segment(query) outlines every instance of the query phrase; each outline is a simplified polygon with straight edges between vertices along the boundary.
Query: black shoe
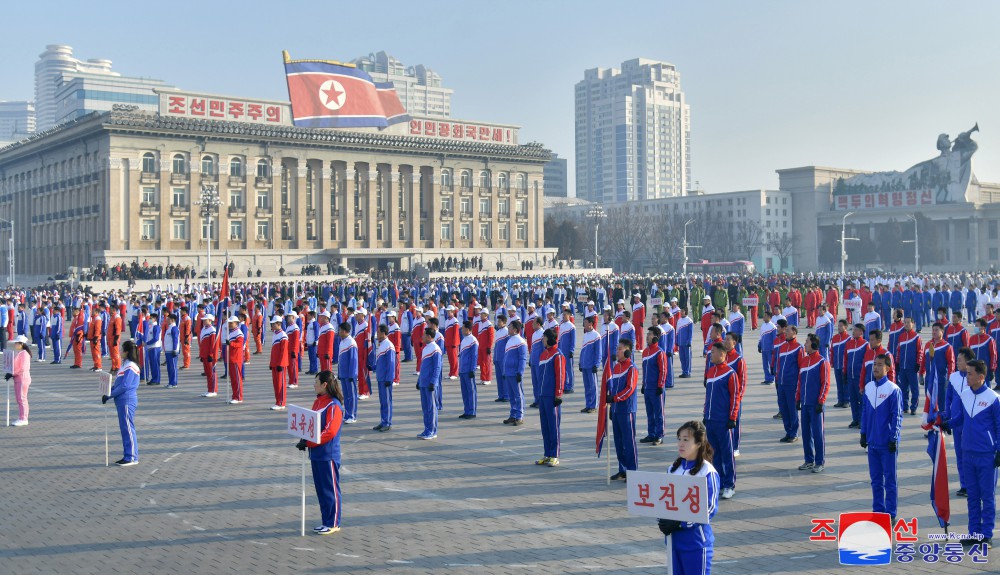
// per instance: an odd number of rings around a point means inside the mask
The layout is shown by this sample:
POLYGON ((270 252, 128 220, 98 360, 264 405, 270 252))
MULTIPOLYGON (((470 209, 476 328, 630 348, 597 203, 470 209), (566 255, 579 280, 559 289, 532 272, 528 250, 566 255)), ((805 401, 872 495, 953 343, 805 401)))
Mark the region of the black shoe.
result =
POLYGON ((594 408, 585 408, 580 410, 581 413, 592 413, 596 412, 596 409, 594 408))
POLYGON ((791 440, 790 436, 786 436, 788 435, 785 436, 779 440, 779 442, 784 443, 789 443, 792 441, 791 440))
POLYGON ((498 398, 493 401, 499 403, 504 403, 509 401, 508 399, 498 398))
POLYGON ((681 378, 691 378, 691 375, 689 374, 682 374, 678 377, 681 378))
POLYGON ((787 443, 794 443, 798 441, 798 437, 797 436, 795 437, 789 437, 787 443))
POLYGON ((651 443, 655 438, 652 436, 647 436, 639 440, 639 443, 651 443))
POLYGON ((782 419, 780 412, 771 417, 773 418, 771 419, 782 419))
POLYGON ((910 411, 910 415, 913 416, 917 415, 916 414, 916 409, 911 409, 910 411))
POLYGON ((514 418, 508 418, 502 421, 503 424, 510 424, 514 422, 515 421, 514 418))
POLYGON ((995 385, 993 389, 996 390, 1000 390, 1000 384, 996 384, 998 385, 995 385))
POLYGON ((76 365, 72 365, 71 364, 70 369, 81 369, 81 366, 76 365))
POLYGON ((984 538, 984 539, 981 543, 985 545, 988 549, 993 547, 993 542, 991 537, 987 538, 984 538))
POLYGON ((463 414, 457 417, 460 419, 472 419, 476 418, 476 414, 463 414))
POLYGON ((223 375, 219 377, 221 378, 219 379, 228 379, 227 375, 223 375))
POLYGON ((389 425, 384 425, 378 430, 381 432, 386 432, 391 430, 391 426, 389 425))
POLYGON ((662 438, 655 438, 649 443, 653 446, 657 446, 662 444, 663 442, 662 438))
POLYGON ((116 461, 116 465, 123 467, 128 466, 133 466, 138 464, 138 460, 127 460, 123 458, 122 460, 116 461))
POLYGON ((527 407, 532 408, 536 408, 538 407, 538 403, 537 402, 533 402, 527 407))
POLYGON ((564 394, 570 394, 574 393, 574 390, 572 389, 564 389, 564 394))
POLYGON ((852 421, 849 425, 849 429, 860 429, 860 423, 856 421, 852 421))
POLYGON ((762 380, 761 385, 772 385, 773 382, 763 381, 762 380))
POLYGON ((524 422, 523 423, 523 419, 514 419, 511 423, 512 425, 517 426, 522 426, 524 422))
POLYGON ((838 408, 842 408, 846 405, 845 404, 838 402, 833 405, 833 407, 838 408))
POLYGON ((956 496, 961 497, 967 497, 967 492, 966 488, 961 488, 956 492, 956 496))
POLYGON ((617 480, 626 480, 626 476, 627 477, 625 472, 620 472, 616 474, 611 476, 610 478, 612 481, 617 480))
POLYGON ((381 431, 383 426, 380 424, 378 425, 373 427, 372 430, 377 431, 381 431))

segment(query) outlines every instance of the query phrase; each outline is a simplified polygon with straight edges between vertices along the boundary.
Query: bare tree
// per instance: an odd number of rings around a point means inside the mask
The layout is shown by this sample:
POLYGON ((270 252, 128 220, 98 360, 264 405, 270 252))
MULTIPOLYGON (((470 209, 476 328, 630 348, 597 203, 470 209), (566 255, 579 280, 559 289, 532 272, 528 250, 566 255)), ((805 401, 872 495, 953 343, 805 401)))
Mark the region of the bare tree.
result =
POLYGON ((627 206, 623 208, 610 210, 606 219, 601 223, 599 235, 599 242, 601 246, 601 254, 619 264, 617 271, 630 272, 635 262, 646 250, 651 231, 650 218, 638 210, 632 211, 627 206))
POLYGON ((735 236, 736 243, 747 261, 752 261, 757 252, 762 246, 762 242, 763 232, 758 221, 745 220, 740 222, 736 225, 735 236))
POLYGON ((780 257, 780 269, 784 270, 788 268, 788 258, 792 253, 794 248, 798 241, 798 236, 794 235, 786 235, 775 233, 773 237, 767 242, 767 247, 780 257))

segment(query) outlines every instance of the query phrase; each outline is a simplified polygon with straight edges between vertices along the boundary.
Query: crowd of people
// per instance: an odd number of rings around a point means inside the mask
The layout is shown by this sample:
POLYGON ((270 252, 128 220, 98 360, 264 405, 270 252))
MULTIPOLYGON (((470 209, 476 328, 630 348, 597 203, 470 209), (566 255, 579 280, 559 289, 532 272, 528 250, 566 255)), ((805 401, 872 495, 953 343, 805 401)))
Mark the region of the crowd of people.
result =
MULTIPOLYGON (((701 378, 706 392, 702 421, 688 422, 677 432, 681 456, 671 470, 710 475, 710 503, 735 497, 742 418, 741 402, 748 385, 748 361, 762 365, 765 385, 774 385, 785 445, 802 441, 802 470, 820 474, 825 468, 825 414, 829 398, 836 397, 833 408, 849 408, 861 447, 867 449, 874 511, 897 515, 896 461, 903 415, 922 410, 921 423, 933 443, 940 433, 953 434, 961 488, 957 495, 968 498, 970 534, 992 544, 995 468, 1000 464, 1000 400, 994 390, 1000 323, 993 310, 1000 302, 1000 276, 986 273, 884 277, 873 275, 798 275, 703 277, 571 274, 555 273, 546 277, 441 279, 428 282, 363 279, 329 283, 304 280, 273 283, 242 283, 227 278, 225 289, 192 281, 150 290, 101 293, 60 287, 6 292, 0 305, 0 347, 8 339, 35 344, 39 361, 63 362, 63 338, 73 350, 72 368, 81 369, 88 347, 92 370, 104 370, 104 357, 117 377, 110 396, 118 407, 124 454, 118 465, 134 465, 139 459, 134 418, 138 385, 161 385, 161 355, 170 387, 177 387, 179 370, 190 368, 193 344, 206 381, 205 398, 220 395, 219 379, 229 379, 229 404, 242 404, 245 363, 265 350, 266 331, 270 331, 269 367, 274 393, 273 411, 285 410, 287 389, 299 386, 300 374, 315 375, 316 410, 323 413, 323 441, 298 445, 309 451, 324 518, 317 533, 335 533, 340 526, 339 429, 359 422, 359 402, 378 394, 378 432, 393 430, 393 394, 405 364, 412 364, 422 412, 422 441, 437 438, 445 378, 458 381, 462 402, 461 420, 476 419, 482 386, 493 386, 496 402, 510 406, 504 425, 521 426, 530 410, 538 410, 543 452, 536 465, 559 466, 561 413, 568 395, 582 389, 581 412, 606 414, 619 467, 611 480, 623 480, 638 467, 639 444, 660 445, 667 439, 664 418, 666 392, 680 379, 701 378), (743 335, 759 329, 756 355, 743 347, 743 335), (636 417, 645 412, 645 431, 637 442, 636 417)), ((660 523, 664 534, 710 548, 711 530, 693 539, 690 524, 660 523)), ((28 423, 27 384, 23 385, 23 425, 28 423)), ((25 370, 11 375, 31 382, 25 370)))

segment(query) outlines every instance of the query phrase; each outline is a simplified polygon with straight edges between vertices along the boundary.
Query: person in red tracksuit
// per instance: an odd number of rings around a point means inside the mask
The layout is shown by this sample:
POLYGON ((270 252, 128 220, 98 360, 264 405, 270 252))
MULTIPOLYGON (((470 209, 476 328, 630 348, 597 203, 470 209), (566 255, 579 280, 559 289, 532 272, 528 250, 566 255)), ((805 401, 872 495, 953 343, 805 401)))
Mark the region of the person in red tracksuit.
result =
POLYGON ((281 328, 282 318, 278 314, 271 319, 272 338, 269 368, 272 375, 272 383, 275 396, 275 404, 269 409, 274 410, 282 410, 286 408, 286 394, 285 369, 289 363, 287 350, 289 339, 287 335, 281 328))
POLYGON ((635 333, 636 341, 636 349, 640 351, 644 349, 644 342, 643 327, 645 320, 645 316, 646 310, 644 305, 640 299, 641 297, 639 293, 633 293, 632 315, 631 320, 635 333))
POLYGON ((219 335, 213 324, 215 319, 212 314, 204 314, 200 320, 203 326, 199 334, 199 358, 203 364, 204 368, 204 373, 207 379, 207 390, 201 397, 217 397, 218 387, 217 377, 215 371, 215 364, 217 360, 218 350, 217 348, 219 335))
POLYGON ((402 334, 399 326, 397 322, 397 311, 390 310, 386 312, 386 324, 388 333, 387 338, 392 344, 396 353, 397 361, 394 362, 395 366, 393 383, 397 385, 400 381, 400 363, 397 358, 402 357, 402 334))
POLYGON ((227 344, 227 355, 228 369, 232 394, 229 404, 241 404, 243 401, 243 373, 244 353, 246 348, 244 335, 239 326, 241 322, 238 317, 234 316, 229 318, 228 324, 229 330, 229 338, 227 344))
POLYGON ((444 332, 445 347, 449 363, 449 379, 457 379, 458 371, 458 351, 461 339, 460 329, 460 325, 456 317, 456 308, 452 305, 448 305, 446 309, 447 316, 445 321, 444 332))
POLYGON ((334 338, 336 334, 336 330, 330 320, 330 315, 328 311, 323 311, 318 315, 319 335, 317 342, 317 354, 319 359, 320 371, 332 371, 334 352, 334 338))
POLYGON ((285 332, 288 338, 287 347, 287 356, 288 358, 286 379, 288 388, 293 389, 298 388, 298 358, 301 348, 301 332, 297 325, 298 314, 293 311, 285 315, 287 322, 287 328, 285 332))
POLYGON ((492 382, 493 368, 492 353, 495 341, 495 329, 489 318, 489 310, 483 309, 480 313, 481 318, 477 326, 477 332, 476 337, 478 341, 478 361, 481 381, 483 385, 488 385, 492 382))

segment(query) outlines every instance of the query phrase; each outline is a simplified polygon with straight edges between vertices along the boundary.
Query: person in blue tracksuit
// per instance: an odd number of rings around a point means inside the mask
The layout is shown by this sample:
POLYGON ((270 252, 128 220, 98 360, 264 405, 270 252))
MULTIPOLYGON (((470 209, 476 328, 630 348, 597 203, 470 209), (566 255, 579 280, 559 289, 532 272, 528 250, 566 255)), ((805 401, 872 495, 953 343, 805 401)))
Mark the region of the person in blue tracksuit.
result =
POLYGON ((38 348, 38 360, 42 362, 45 358, 45 340, 48 334, 49 328, 49 321, 47 312, 47 308, 35 309, 32 327, 32 336, 34 341, 38 348))
POLYGON ((139 384, 138 350, 134 342, 128 341, 122 345, 122 354, 125 360, 117 374, 109 395, 102 396, 102 403, 106 404, 109 399, 114 399, 122 438, 124 455, 122 459, 115 462, 120 466, 130 466, 138 464, 138 450, 134 418, 137 405, 137 391, 139 384))
POLYGON ((527 344, 520 334, 522 327, 520 320, 514 320, 509 323, 507 327, 509 335, 503 355, 504 359, 503 369, 504 383, 510 398, 510 407, 509 418, 502 423, 518 426, 523 425, 524 396, 522 382, 522 375, 527 364, 528 353, 527 344))
POLYGON ((897 508, 897 452, 902 420, 902 398, 900 389, 887 376, 891 359, 887 354, 877 356, 873 363, 874 380, 865 385, 860 432, 860 446, 867 449, 870 476, 873 495, 873 512, 889 513, 894 525, 897 508))
POLYGON ((654 445, 661 445, 664 435, 664 415, 665 399, 664 392, 667 374, 667 362, 665 354, 659 345, 659 339, 662 333, 658 326, 650 326, 646 334, 647 341, 641 357, 642 375, 640 392, 643 396, 647 420, 647 435, 638 442, 654 445))
POLYGON ((416 387, 420 394, 420 399, 423 416, 424 430, 417 437, 423 440, 429 440, 437 437, 438 413, 434 392, 435 388, 438 384, 442 367, 442 352, 435 342, 437 333, 434 327, 429 326, 424 329, 423 340, 424 346, 422 351, 420 372, 416 387))
MULTIPOLYGON (((667 561, 671 561, 672 573, 679 574, 710 574, 714 550, 714 535, 710 523, 700 524, 667 519, 658 519, 659 530, 664 534, 668 552, 667 561)), ((675 475, 688 475, 706 477, 708 494, 703 501, 708 507, 708 516, 710 521, 717 513, 720 490, 720 476, 710 461, 714 455, 712 447, 709 443, 705 426, 698 421, 688 421, 677 430, 679 456, 669 468, 669 473, 675 475)))
MULTIPOLYGON (((435 329, 436 333, 435 343, 440 350, 447 355, 447 349, 443 332, 438 322, 438 318, 430 318, 429 325, 435 329)), ((442 368, 438 378, 438 384, 435 388, 435 398, 437 410, 440 413, 443 409, 443 381, 444 377, 443 372, 444 363, 442 359, 442 368)))
POLYGON ((896 368, 898 380, 897 385, 901 388, 904 412, 909 408, 911 415, 915 415, 919 392, 919 382, 918 373, 922 358, 923 347, 918 332, 915 328, 915 321, 911 316, 903 319, 903 328, 898 337, 895 348, 889 350, 897 361, 896 368))
POLYGON ((149 328, 145 333, 144 342, 145 358, 147 381, 147 385, 160 385, 161 381, 160 360, 160 354, 162 349, 161 332, 158 315, 155 311, 149 314, 149 328))
POLYGON ((558 347, 560 352, 565 359, 566 364, 564 388, 564 393, 574 393, 573 359, 576 346, 576 329, 571 310, 567 308, 563 310, 563 320, 558 329, 558 347))
POLYGON ((611 369, 611 373, 607 381, 605 402, 608 406, 618 463, 618 473, 611 476, 611 480, 626 480, 628 471, 638 470, 638 455, 635 438, 635 420, 637 408, 638 372, 632 360, 633 347, 632 340, 625 339, 619 341, 616 351, 615 361, 611 369))
POLYGON ((459 370, 460 386, 463 404, 463 413, 458 417, 462 419, 472 419, 476 417, 477 409, 477 392, 475 374, 479 350, 479 342, 472 334, 472 321, 464 320, 461 330, 462 337, 459 348, 459 370))
POLYGON ((739 390, 740 386, 739 375, 725 362, 727 353, 723 342, 714 342, 710 354, 711 367, 706 374, 706 398, 704 404, 703 421, 708 432, 708 439, 715 453, 713 465, 719 470, 722 490, 720 497, 726 500, 734 496, 736 475, 733 442, 733 431, 736 427, 740 404, 739 390))
POLYGON ((595 413, 598 403, 597 390, 597 375, 603 367, 602 359, 604 350, 601 338, 596 329, 597 316, 592 316, 584 319, 584 330, 579 361, 579 367, 582 377, 585 398, 585 405, 581 413, 595 413))
MULTIPOLYGON (((1000 397, 985 383, 988 367, 982 360, 974 360, 967 363, 968 386, 962 393, 960 400, 952 404, 948 422, 951 427, 960 426, 965 429, 960 442, 956 437, 956 444, 961 443, 960 448, 964 455, 962 463, 967 487, 967 500, 969 524, 968 532, 971 537, 981 537, 991 548, 995 519, 995 492, 997 484, 997 469, 1000 465, 1000 397)), ((963 544, 975 544, 976 540, 963 540, 963 544)))
MULTIPOLYGON (((955 364, 956 368, 948 377, 947 388, 945 394, 945 406, 941 417, 944 421, 956 410, 962 410, 961 404, 962 395, 968 387, 968 363, 976 359, 975 354, 969 347, 963 347, 955 355, 955 364)), ((964 433, 964 428, 960 418, 950 425, 954 438, 954 444, 956 452, 956 465, 958 469, 960 488, 956 494, 960 497, 967 497, 967 492, 964 465, 964 454, 961 449, 964 433)))
POLYGON ((168 314, 167 324, 165 334, 163 341, 163 350, 166 360, 166 366, 168 378, 168 388, 176 388, 178 384, 178 367, 177 362, 180 349, 180 342, 179 329, 177 325, 177 314, 168 314))
POLYGON ((836 328, 837 332, 833 337, 831 341, 830 352, 830 362, 835 378, 837 400, 833 407, 844 408, 849 406, 850 397, 847 387, 847 377, 845 369, 845 346, 850 337, 848 333, 848 323, 846 319, 842 319, 837 322, 836 328))
POLYGON ((868 344, 864 337, 864 324, 856 323, 853 328, 853 337, 844 343, 844 362, 852 419, 849 428, 860 428, 860 421, 863 404, 861 379, 864 363, 865 355, 868 349, 868 344))
POLYGON ((947 301, 953 316, 957 312, 960 316, 964 300, 961 290, 956 283, 951 291, 947 301))
POLYGON ((52 318, 50 322, 49 330, 53 354, 53 359, 52 364, 62 364, 62 346, 61 342, 64 326, 64 322, 62 313, 63 309, 62 304, 56 306, 53 310, 52 318))
POLYGON ((531 320, 532 326, 532 330, 529 343, 529 353, 528 368, 531 374, 532 380, 532 392, 533 402, 528 406, 531 408, 537 408, 541 384, 541 376, 538 370, 540 358, 545 349, 544 331, 542 318, 535 317, 531 320))
POLYGON ((392 416, 393 408, 392 387, 397 369, 398 356, 394 344, 388 338, 388 325, 380 324, 377 330, 377 344, 374 349, 375 356, 374 367, 379 396, 380 410, 380 423, 372 429, 381 432, 390 431, 392 424, 392 416))
POLYGON ((310 310, 307 314, 307 321, 304 330, 304 335, 306 348, 308 355, 308 369, 307 374, 316 374, 319 370, 318 345, 319 335, 319 325, 315 311, 310 310))
POLYGON ((741 304, 738 302, 731 302, 732 311, 730 313, 728 319, 729 325, 725 333, 737 333, 740 337, 738 338, 740 342, 736 348, 739 355, 743 355, 742 343, 745 325, 745 318, 741 312, 741 304))
POLYGON ((975 321, 977 317, 976 314, 978 299, 975 289, 968 289, 965 295, 965 305, 967 312, 967 316, 970 323, 975 321))
POLYGON ((810 470, 814 473, 823 472, 825 464, 825 440, 824 407, 829 389, 829 362, 819 353, 820 339, 816 334, 808 334, 807 339, 808 354, 801 360, 798 386, 796 394, 797 408, 801 415, 804 456, 805 462, 798 469, 803 471, 810 470))
POLYGON ((496 326, 492 359, 494 363, 494 376, 497 382, 497 398, 495 402, 506 402, 510 401, 509 392, 507 389, 503 371, 505 351, 509 335, 507 325, 507 319, 506 315, 498 315, 495 322, 496 326))
POLYGON ((827 315, 827 308, 825 304, 818 305, 818 313, 815 325, 815 333, 819 339, 819 353, 828 364, 830 363, 830 348, 836 327, 835 320, 831 319, 832 315, 827 315))
POLYGON ((315 487, 321 511, 322 523, 312 529, 319 535, 331 535, 340 531, 342 501, 339 474, 341 462, 340 434, 344 420, 343 395, 339 380, 329 371, 322 371, 316 377, 314 388, 317 397, 312 406, 312 411, 321 411, 320 426, 320 441, 316 443, 301 439, 296 446, 300 450, 309 449, 309 455, 315 487))
POLYGON ((100 335, 101 357, 108 357, 107 337, 106 335, 110 317, 107 309, 108 303, 103 301, 100 307, 100 318, 102 322, 100 335))
POLYGON ((772 360, 775 342, 774 339, 777 327, 772 321, 773 316, 771 312, 765 309, 762 315, 763 322, 760 327, 760 332, 757 346, 758 350, 762 357, 764 380, 762 384, 770 384, 774 383, 774 376, 772 360))
POLYGON ((688 315, 687 309, 683 306, 680 310, 680 316, 677 321, 676 330, 676 344, 678 349, 681 372, 680 378, 691 378, 691 373, 692 353, 691 349, 692 343, 694 323, 688 315))
POLYGON ((353 328, 349 322, 341 322, 338 328, 340 343, 337 353, 338 378, 340 382, 344 400, 343 404, 344 416, 344 424, 355 422, 357 417, 358 387, 357 381, 359 370, 358 364, 359 358, 358 346, 351 334, 353 328))
POLYGON ((798 441, 799 423, 799 415, 795 408, 795 397, 799 375, 799 359, 805 355, 803 347, 796 341, 797 327, 793 325, 786 325, 784 329, 785 339, 775 351, 774 358, 776 381, 776 390, 778 395, 779 409, 785 433, 780 442, 785 443, 792 443, 798 441))
POLYGON ((539 410, 540 424, 543 440, 543 457, 536 461, 536 465, 545 465, 552 467, 559 466, 561 410, 563 387, 566 377, 564 373, 568 368, 565 358, 559 348, 558 343, 560 339, 556 330, 549 328, 542 333, 545 349, 540 358, 538 369, 541 381, 539 396, 539 410))
POLYGON ((669 314, 663 312, 662 317, 662 321, 658 326, 660 329, 659 346, 666 357, 666 370, 665 389, 670 389, 674 387, 673 364, 674 351, 676 346, 676 332, 669 321, 669 314))

